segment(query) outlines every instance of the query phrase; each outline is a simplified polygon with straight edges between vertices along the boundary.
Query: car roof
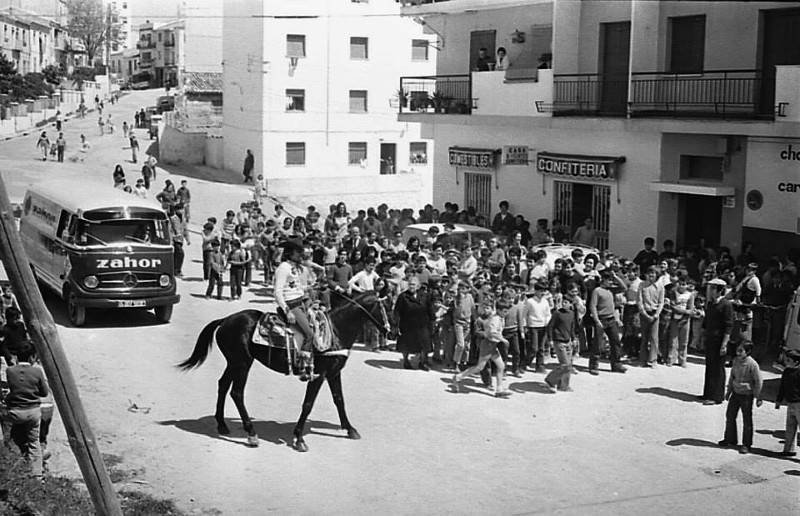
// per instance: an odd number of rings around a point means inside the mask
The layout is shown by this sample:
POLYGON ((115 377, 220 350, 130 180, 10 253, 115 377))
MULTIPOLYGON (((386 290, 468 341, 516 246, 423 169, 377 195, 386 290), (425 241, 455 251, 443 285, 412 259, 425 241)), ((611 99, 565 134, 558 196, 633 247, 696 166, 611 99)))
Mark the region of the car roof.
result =
MULTIPOLYGON (((454 228, 454 232, 460 233, 461 232, 465 232, 476 233, 485 232, 491 233, 490 229, 478 226, 462 224, 453 224, 454 228)), ((416 223, 407 226, 406 229, 411 229, 428 232, 431 227, 437 227, 440 233, 444 232, 445 223, 416 223)))

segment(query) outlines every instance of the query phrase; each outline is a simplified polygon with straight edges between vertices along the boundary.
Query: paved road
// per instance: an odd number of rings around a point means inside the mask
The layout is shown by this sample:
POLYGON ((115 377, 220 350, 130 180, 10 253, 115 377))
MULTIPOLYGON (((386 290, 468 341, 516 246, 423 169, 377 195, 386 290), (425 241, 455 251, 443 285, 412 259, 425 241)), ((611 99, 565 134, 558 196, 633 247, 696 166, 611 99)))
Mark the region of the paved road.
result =
MULTIPOLYGON (((185 375, 172 367, 190 354, 199 330, 209 321, 245 307, 267 308, 272 302, 261 285, 250 288, 240 302, 202 300, 199 247, 188 247, 187 278, 178 286, 182 298, 169 325, 156 325, 150 312, 110 311, 92 314, 87 328, 69 328, 61 303, 47 296, 102 451, 119 457, 128 476, 118 485, 174 499, 182 509, 195 514, 534 514, 796 514, 800 508, 797 492, 800 461, 771 456, 781 445, 784 415, 768 403, 756 411, 755 453, 746 456, 716 447, 724 426, 724 406, 704 407, 692 398, 701 391, 703 368, 698 358, 686 368, 631 369, 626 375, 579 375, 573 379, 574 393, 549 394, 537 373, 511 382, 514 396, 498 401, 474 383, 466 394, 449 394, 444 373, 403 370, 393 352, 370 353, 357 346, 342 376, 350 418, 364 439, 349 441, 337 427, 336 411, 325 389, 310 419, 307 454, 296 453, 287 444, 305 392, 301 384, 255 365, 246 391, 248 406, 263 444, 255 450, 247 447, 231 401, 227 404, 233 436, 218 437, 212 420, 217 380, 224 362, 215 346, 206 365, 185 375)), ((81 181, 111 181, 112 166, 128 157, 122 135, 98 137, 89 118, 66 123, 67 139, 75 142, 80 131, 92 134, 93 154, 83 165, 37 162, 33 136, 0 143, 3 175, 20 197, 26 183, 59 175, 81 181)), ((200 219, 202 209, 218 215, 247 196, 247 189, 230 178, 223 184, 196 179, 196 169, 173 169, 175 177, 190 176, 200 219)), ((61 425, 54 425, 52 471, 79 476, 61 425)), ((111 109, 119 127, 122 114, 152 102, 160 92, 136 92, 111 109)), ((775 374, 767 372, 768 388, 775 389, 775 374)))

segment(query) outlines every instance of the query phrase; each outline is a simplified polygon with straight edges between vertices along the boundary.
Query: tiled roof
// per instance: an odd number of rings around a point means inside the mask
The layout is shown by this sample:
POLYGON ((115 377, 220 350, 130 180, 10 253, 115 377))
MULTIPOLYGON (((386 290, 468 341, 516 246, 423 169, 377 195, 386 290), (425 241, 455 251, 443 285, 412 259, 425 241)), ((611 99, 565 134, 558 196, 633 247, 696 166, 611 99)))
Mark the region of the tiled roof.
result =
POLYGON ((186 72, 184 75, 185 92, 190 93, 222 93, 223 89, 223 76, 221 72, 186 72))

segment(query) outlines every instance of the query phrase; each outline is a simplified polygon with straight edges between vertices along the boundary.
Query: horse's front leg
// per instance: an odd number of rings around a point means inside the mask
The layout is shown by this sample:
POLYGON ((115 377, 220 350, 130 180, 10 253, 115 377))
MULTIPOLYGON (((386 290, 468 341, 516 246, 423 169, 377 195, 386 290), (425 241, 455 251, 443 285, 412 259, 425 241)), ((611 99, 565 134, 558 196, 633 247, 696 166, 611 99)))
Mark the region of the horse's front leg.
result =
POLYGON ((360 439, 361 437, 357 430, 350 423, 346 413, 342 387, 341 371, 327 380, 330 388, 334 403, 337 409, 339 416, 341 428, 347 430, 348 438, 353 439, 360 439))
POLYGON ((295 427, 293 434, 293 446, 297 451, 304 452, 308 451, 308 447, 303 436, 305 424, 310 414, 325 378, 324 374, 319 376, 308 384, 306 394, 304 400, 300 417, 295 427))

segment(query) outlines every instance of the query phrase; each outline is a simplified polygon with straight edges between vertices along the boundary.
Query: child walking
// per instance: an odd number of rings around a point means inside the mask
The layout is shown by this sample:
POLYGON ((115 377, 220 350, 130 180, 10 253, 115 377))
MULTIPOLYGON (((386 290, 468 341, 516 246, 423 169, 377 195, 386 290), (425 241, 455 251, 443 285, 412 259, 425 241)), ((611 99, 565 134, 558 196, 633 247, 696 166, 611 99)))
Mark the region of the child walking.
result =
POLYGON ((796 456, 796 449, 798 426, 800 423, 800 351, 796 350, 790 350, 785 353, 786 366, 782 374, 774 408, 779 409, 782 402, 787 405, 784 448, 778 455, 788 457, 792 457, 796 456))
POLYGON ((724 437, 718 444, 723 447, 732 446, 738 446, 737 425, 736 419, 740 409, 743 416, 743 435, 742 444, 739 448, 739 453, 746 454, 750 452, 753 439, 753 401, 756 400, 756 406, 760 407, 762 403, 760 396, 762 385, 762 379, 758 363, 750 356, 753 346, 751 341, 743 341, 736 348, 736 353, 727 387, 725 398, 728 402, 726 413, 726 425, 724 437))
POLYGON ((211 251, 207 254, 208 266, 208 285, 205 296, 206 298, 210 298, 216 285, 217 299, 222 299, 223 281, 223 275, 226 267, 224 257, 220 250, 220 240, 214 239, 211 243, 211 251))
POLYGON ((548 335, 553 343, 559 364, 559 367, 550 372, 544 381, 553 392, 557 390, 568 392, 573 391, 570 387, 570 377, 573 369, 572 358, 573 342, 577 341, 578 320, 570 298, 564 297, 561 301, 561 306, 555 310, 547 327, 548 335))

